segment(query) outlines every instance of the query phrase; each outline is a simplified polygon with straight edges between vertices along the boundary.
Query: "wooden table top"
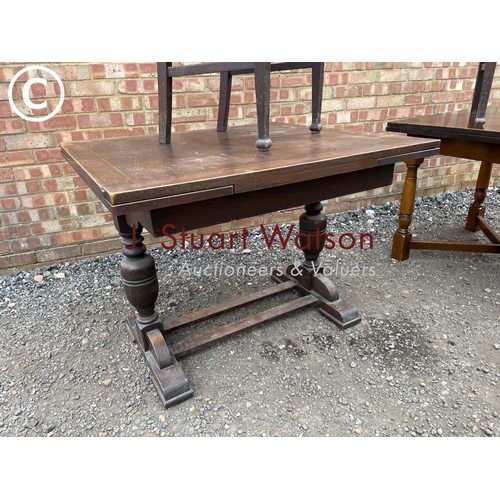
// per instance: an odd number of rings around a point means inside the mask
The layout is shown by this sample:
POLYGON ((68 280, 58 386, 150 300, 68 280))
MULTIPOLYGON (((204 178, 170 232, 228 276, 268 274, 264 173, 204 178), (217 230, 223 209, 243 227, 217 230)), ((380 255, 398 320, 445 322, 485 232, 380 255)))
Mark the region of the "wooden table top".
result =
POLYGON ((214 130, 189 131, 173 135, 172 144, 159 144, 157 135, 65 143, 61 144, 63 155, 77 172, 108 207, 162 198, 190 196, 198 192, 201 199, 252 191, 355 171, 404 160, 409 155, 429 156, 437 152, 429 150, 439 148, 439 140, 415 138, 394 134, 363 134, 340 132, 324 128, 320 134, 311 134, 306 126, 271 124, 272 149, 264 154, 255 148, 256 126, 252 125, 230 127, 227 132, 219 133, 214 130))
POLYGON ((452 112, 429 115, 390 122, 387 124, 386 131, 391 132, 402 132, 412 136, 426 137, 442 139, 449 139, 468 140, 492 144, 500 144, 500 106, 491 106, 487 108, 485 117, 486 123, 481 126, 476 126, 473 119, 470 118, 470 110, 463 110, 452 112))

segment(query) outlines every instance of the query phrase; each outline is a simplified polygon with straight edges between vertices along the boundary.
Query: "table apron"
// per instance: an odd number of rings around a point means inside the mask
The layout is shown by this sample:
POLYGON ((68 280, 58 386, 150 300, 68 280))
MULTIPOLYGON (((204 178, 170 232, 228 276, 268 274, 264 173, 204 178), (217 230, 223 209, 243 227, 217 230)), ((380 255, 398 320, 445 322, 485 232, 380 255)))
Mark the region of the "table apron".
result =
MULTIPOLYGON (((318 179, 312 179, 308 181, 249 192, 240 193, 215 199, 206 200, 154 210, 134 212, 126 215, 127 222, 130 226, 140 224, 154 237, 160 237, 165 235, 163 229, 166 224, 172 224, 179 233, 183 229, 187 231, 201 228, 305 205, 306 204, 390 185, 393 181, 394 164, 390 164, 359 171, 351 172, 318 179)), ((176 231, 169 230, 173 235, 176 231)))
POLYGON ((474 160, 479 161, 489 161, 493 163, 500 163, 500 144, 496 144, 473 141, 450 139, 442 139, 441 142, 440 153, 441 155, 474 160))

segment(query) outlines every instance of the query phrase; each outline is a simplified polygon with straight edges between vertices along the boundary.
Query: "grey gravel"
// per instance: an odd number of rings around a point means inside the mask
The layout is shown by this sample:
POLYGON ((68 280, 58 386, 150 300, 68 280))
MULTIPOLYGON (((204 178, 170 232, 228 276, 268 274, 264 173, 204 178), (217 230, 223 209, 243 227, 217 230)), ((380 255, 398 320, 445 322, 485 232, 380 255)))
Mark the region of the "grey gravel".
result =
MULTIPOLYGON (((334 234, 372 232, 375 241, 373 250, 324 250, 323 261, 332 268, 343 270, 334 279, 342 297, 358 307, 364 320, 358 325, 343 332, 313 309, 267 324, 181 360, 196 397, 167 410, 161 406, 139 351, 125 332, 124 318, 132 312, 122 290, 118 266, 119 254, 43 267, 0 277, 0 436, 399 436, 430 437, 463 436, 500 436, 500 319, 499 255, 483 254, 412 251, 409 261, 399 262, 390 259, 390 248, 400 206, 397 202, 330 216, 328 230, 334 234), (372 275, 351 272, 357 268, 373 269, 372 275)), ((149 249, 157 263, 161 287, 158 309, 163 318, 180 315, 271 284, 268 276, 215 277, 179 275, 182 266, 268 266, 298 261, 302 254, 294 246, 266 248, 260 229, 250 231, 247 249, 219 250, 149 249)), ((473 193, 469 190, 418 199, 412 228, 415 238, 486 241, 482 234, 462 230, 473 193)), ((495 228, 499 226, 500 189, 488 189, 487 213, 495 228)), ((259 304, 207 322, 205 329, 263 308, 259 304)), ((199 326, 177 334, 180 338, 202 331, 199 326)), ((264 305, 277 305, 281 299, 273 298, 264 305)))

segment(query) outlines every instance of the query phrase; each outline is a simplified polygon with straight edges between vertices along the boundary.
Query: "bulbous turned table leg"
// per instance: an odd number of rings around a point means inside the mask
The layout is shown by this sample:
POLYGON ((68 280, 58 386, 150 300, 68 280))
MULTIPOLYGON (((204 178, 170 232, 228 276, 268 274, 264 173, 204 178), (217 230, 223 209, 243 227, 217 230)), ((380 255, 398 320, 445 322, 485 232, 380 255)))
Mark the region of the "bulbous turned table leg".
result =
POLYGON ((465 226, 465 229, 476 233, 480 228, 477 223, 477 217, 484 217, 485 211, 484 202, 486 198, 486 194, 490 181, 493 163, 488 161, 482 161, 478 175, 474 197, 474 201, 469 210, 465 226))
POLYGON ((320 255, 324 247, 326 238, 327 218, 322 212, 323 207, 320 201, 305 205, 305 212, 299 218, 299 245, 304 254, 304 260, 301 266, 289 265, 284 273, 274 273, 272 278, 276 281, 294 281, 298 286, 299 292, 303 294, 310 294, 319 299, 321 313, 343 329, 353 326, 361 321, 358 310, 343 299, 339 298, 338 290, 332 280, 322 274, 323 269, 321 264, 320 255))
POLYGON ((312 288, 312 276, 316 273, 318 273, 321 266, 320 259, 320 254, 324 247, 326 235, 327 219, 324 213, 322 213, 323 205, 319 202, 305 205, 305 212, 299 217, 299 244, 304 254, 304 261, 302 266, 305 272, 297 278, 305 288, 312 288))
POLYGON ((140 225, 131 227, 126 221, 124 216, 120 216, 115 219, 115 224, 120 234, 123 246, 123 258, 120 264, 120 270, 127 299, 137 312, 137 315, 133 315, 126 319, 129 333, 138 344, 152 373, 152 379, 156 389, 165 407, 179 403, 192 396, 193 392, 190 388, 185 374, 170 350, 164 338, 163 327, 155 307, 159 289, 156 269, 154 260, 151 255, 146 253, 146 248, 143 244, 142 229, 140 225))
POLYGON ((423 163, 423 159, 405 161, 407 168, 407 173, 405 178, 401 200, 400 212, 398 221, 399 227, 393 237, 393 242, 391 254, 391 258, 401 261, 408 260, 410 251, 410 244, 412 236, 409 230, 414 209, 417 181, 417 173, 419 166, 423 163))
POLYGON ((123 258, 120 264, 120 270, 126 295, 128 300, 138 313, 136 321, 141 331, 151 329, 152 326, 162 329, 158 314, 155 309, 155 304, 158 297, 159 287, 154 259, 150 255, 146 253, 146 248, 143 244, 142 230, 141 226, 131 228, 122 224, 120 231, 123 247, 123 258))

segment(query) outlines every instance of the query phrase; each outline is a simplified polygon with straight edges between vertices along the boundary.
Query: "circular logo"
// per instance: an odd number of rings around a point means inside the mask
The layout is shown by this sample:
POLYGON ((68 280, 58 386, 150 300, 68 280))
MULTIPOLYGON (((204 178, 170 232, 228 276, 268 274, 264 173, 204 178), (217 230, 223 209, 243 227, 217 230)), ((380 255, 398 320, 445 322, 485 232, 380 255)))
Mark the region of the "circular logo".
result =
MULTIPOLYGON (((27 121, 36 122, 46 121, 58 113, 62 106, 64 99, 64 86, 59 76, 52 70, 43 66, 33 65, 34 66, 29 66, 19 71, 10 82, 8 90, 8 100, 13 111, 19 116, 27 121), (38 70, 45 71, 55 78, 60 88, 60 96, 59 101, 55 109, 51 113, 46 116, 35 117, 26 115, 19 110, 15 104, 13 98, 13 91, 14 85, 18 78, 24 73, 31 70, 38 70)), ((25 104, 32 109, 40 109, 47 108, 47 100, 40 103, 33 103, 30 98, 29 93, 30 89, 33 84, 40 83, 47 87, 47 80, 43 78, 31 78, 23 85, 22 97, 25 104)))

